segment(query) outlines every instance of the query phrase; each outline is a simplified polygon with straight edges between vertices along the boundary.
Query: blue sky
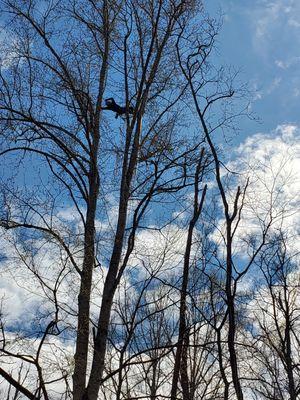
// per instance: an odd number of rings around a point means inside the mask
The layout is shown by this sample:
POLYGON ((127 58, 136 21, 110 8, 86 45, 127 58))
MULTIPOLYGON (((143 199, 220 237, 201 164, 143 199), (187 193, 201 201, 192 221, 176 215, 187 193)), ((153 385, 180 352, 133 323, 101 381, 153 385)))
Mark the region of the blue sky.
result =
MULTIPOLYGON (((300 0, 204 0, 212 17, 219 11, 223 13, 223 27, 219 37, 218 50, 222 62, 242 70, 240 80, 248 82, 249 86, 253 91, 252 109, 260 119, 260 124, 246 119, 241 119, 241 132, 234 142, 235 146, 228 155, 231 159, 230 170, 241 172, 241 180, 250 175, 251 181, 247 194, 247 204, 238 233, 240 238, 249 233, 258 236, 261 230, 259 222, 263 221, 272 200, 274 215, 278 216, 274 226, 283 228, 290 235, 289 249, 291 253, 299 252, 299 242, 298 238, 300 222, 300 180, 299 176, 300 154, 299 130, 300 122, 300 0)), ((0 288, 0 296, 13 305, 6 317, 9 324, 15 328, 17 320, 21 322, 23 327, 30 329, 36 310, 47 313, 47 304, 40 295, 40 287, 32 288, 34 280, 26 271, 13 262, 13 249, 1 237, 0 244, 8 258, 0 261, 3 272, 0 288)), ((157 230, 141 230, 136 237, 136 252, 139 257, 130 261, 138 263, 141 258, 148 259, 153 263, 162 260, 157 255, 168 256, 166 267, 167 272, 170 264, 180 265, 187 233, 173 223, 161 232, 157 230), (170 244, 167 253, 165 243, 170 244)), ((53 281, 53 274, 59 273, 59 259, 55 252, 57 247, 50 243, 39 247, 46 255, 38 253, 35 261, 49 282, 53 281)), ((78 284, 73 275, 69 275, 63 281, 58 294, 62 304, 74 309, 78 284)), ((116 208, 113 195, 107 200, 108 220, 96 220, 97 228, 101 232, 105 245, 117 216, 116 208)), ((93 313, 98 311, 98 303, 102 289, 102 271, 96 269, 95 274, 95 291, 93 301, 93 313)), ((70 223, 80 232, 79 222, 74 218, 74 209, 65 207, 57 217, 70 223)), ((222 243, 222 238, 216 230, 211 236, 217 243, 222 243)), ((237 241, 237 251, 241 254, 242 240, 237 241)), ((66 317, 66 322, 72 324, 72 315, 66 317)), ((111 121, 118 122, 111 115, 111 121)), ((220 232, 223 226, 220 220, 220 232)), ((250 282, 253 275, 250 271, 250 282)), ((62 345, 62 351, 67 350, 62 345)))
POLYGON ((221 58, 224 62, 241 70, 241 80, 248 82, 250 89, 256 91, 252 106, 253 110, 260 119, 259 124, 244 119, 240 140, 258 131, 263 132, 269 132, 281 124, 292 124, 299 125, 300 119, 300 0, 210 0, 205 2, 208 9, 212 16, 221 11, 223 15, 223 26, 219 39, 218 47, 221 58))

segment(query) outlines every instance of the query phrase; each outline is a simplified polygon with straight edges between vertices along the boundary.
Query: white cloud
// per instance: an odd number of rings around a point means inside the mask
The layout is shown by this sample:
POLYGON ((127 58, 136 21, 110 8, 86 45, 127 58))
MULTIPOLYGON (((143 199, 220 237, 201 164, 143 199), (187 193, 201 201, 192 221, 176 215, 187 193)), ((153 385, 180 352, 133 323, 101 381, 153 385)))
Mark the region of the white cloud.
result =
POLYGON ((166 271, 170 268, 175 267, 182 262, 185 247, 187 231, 186 229, 182 229, 174 224, 172 224, 158 231, 154 226, 152 230, 143 230, 139 232, 136 238, 136 244, 134 254, 131 260, 132 265, 136 264, 140 265, 142 260, 148 265, 154 268, 160 268, 163 264, 163 271, 166 271))
POLYGON ((6 69, 13 65, 15 63, 20 60, 20 56, 19 47, 20 43, 16 37, 14 37, 13 33, 2 28, 0 32, 0 67, 6 69))
POLYGON ((259 133, 247 139, 244 143, 240 145, 236 152, 237 158, 234 164, 235 168, 241 175, 241 184, 246 178, 250 178, 247 192, 245 208, 243 215, 243 219, 240 230, 240 235, 247 234, 252 229, 254 233, 262 230, 261 222, 267 222, 271 217, 273 220, 273 229, 283 229, 291 238, 295 238, 298 234, 298 229, 300 222, 300 178, 299 174, 300 156, 300 130, 296 125, 290 124, 285 124, 277 127, 274 131, 269 134, 263 134, 259 133))
MULTIPOLYGON (((240 223, 236 233, 234 244, 235 251, 246 256, 247 252, 246 241, 250 234, 260 242, 262 233, 272 219, 271 232, 277 232, 281 228, 289 238, 289 251, 300 251, 299 235, 300 215, 300 177, 299 173, 300 159, 300 131, 298 126, 291 124, 279 125, 273 132, 268 134, 258 133, 246 139, 235 151, 235 159, 227 164, 229 170, 237 172, 236 179, 230 185, 227 191, 232 210, 237 187, 239 185, 243 188, 248 178, 249 184, 247 189, 240 223)), ((225 221, 220 219, 219 225, 212 235, 212 239, 218 243, 222 244, 222 231, 224 237, 225 221)), ((224 180, 226 172, 224 169, 224 180)))
POLYGON ((256 10, 256 14, 258 14, 258 18, 256 18, 254 22, 255 24, 255 33, 256 39, 261 40, 265 40, 270 34, 270 27, 273 27, 275 23, 278 19, 282 10, 282 6, 281 1, 274 2, 268 2, 263 4, 256 10))
POLYGON ((271 94, 280 84, 282 80, 282 78, 281 77, 277 77, 273 79, 270 84, 266 91, 267 94, 271 94))
POLYGON ((296 28, 300 28, 300 20, 298 20, 294 18, 290 18, 289 20, 288 18, 288 25, 289 25, 296 28))
POLYGON ((257 2, 254 11, 256 18, 254 22, 256 27, 256 37, 264 40, 265 38, 269 36, 272 31, 278 23, 283 23, 289 25, 289 26, 298 28, 300 25, 300 15, 299 13, 300 5, 298 1, 290 0, 266 0, 261 2, 257 2))
POLYGON ((293 91, 293 96, 295 97, 299 97, 300 95, 300 89, 298 88, 294 88, 293 91))
POLYGON ((296 64, 300 62, 300 58, 299 56, 295 56, 285 60, 276 60, 275 62, 276 66, 277 66, 282 69, 287 69, 296 64))
POLYGON ((276 63, 279 68, 287 68, 287 65, 294 62, 293 58, 298 56, 298 54, 292 54, 295 50, 296 44, 300 42, 299 35, 295 29, 299 30, 300 22, 300 2, 291 0, 265 0, 263 1, 256 1, 246 12, 253 30, 252 38, 253 48, 259 53, 261 58, 270 61, 277 53, 277 59, 276 63))

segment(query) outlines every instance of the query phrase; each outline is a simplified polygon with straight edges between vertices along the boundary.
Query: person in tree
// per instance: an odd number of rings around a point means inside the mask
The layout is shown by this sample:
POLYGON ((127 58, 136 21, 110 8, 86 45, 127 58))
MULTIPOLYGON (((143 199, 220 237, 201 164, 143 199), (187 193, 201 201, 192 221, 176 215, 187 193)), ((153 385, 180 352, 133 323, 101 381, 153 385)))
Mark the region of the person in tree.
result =
POLYGON ((103 111, 104 110, 108 110, 112 111, 116 113, 115 116, 116 119, 120 116, 127 114, 127 113, 132 115, 134 110, 132 106, 129 106, 128 108, 125 106, 121 106, 115 102, 114 98, 107 98, 109 99, 105 99, 105 107, 101 107, 103 111))

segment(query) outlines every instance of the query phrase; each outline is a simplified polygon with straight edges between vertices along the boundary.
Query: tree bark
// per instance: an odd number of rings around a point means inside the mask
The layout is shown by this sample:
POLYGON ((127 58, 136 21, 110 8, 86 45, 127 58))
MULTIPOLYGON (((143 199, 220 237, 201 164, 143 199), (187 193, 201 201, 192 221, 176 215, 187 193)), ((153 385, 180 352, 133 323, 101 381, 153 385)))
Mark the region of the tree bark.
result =
POLYGON ((194 196, 194 205, 193 216, 189 224, 187 239, 184 258, 183 272, 183 276, 180 295, 179 325, 179 329, 176 350, 173 375, 170 398, 172 400, 176 400, 180 372, 182 372, 184 395, 184 399, 188 400, 190 396, 189 391, 186 360, 183 360, 184 344, 188 343, 187 334, 188 336, 186 321, 186 306, 188 283, 189 279, 190 257, 192 247, 193 231, 201 213, 202 208, 206 193, 207 186, 204 187, 200 202, 198 201, 199 189, 199 177, 202 166, 203 151, 202 151, 199 162, 196 169, 195 176, 195 181, 194 185, 195 189, 194 196))

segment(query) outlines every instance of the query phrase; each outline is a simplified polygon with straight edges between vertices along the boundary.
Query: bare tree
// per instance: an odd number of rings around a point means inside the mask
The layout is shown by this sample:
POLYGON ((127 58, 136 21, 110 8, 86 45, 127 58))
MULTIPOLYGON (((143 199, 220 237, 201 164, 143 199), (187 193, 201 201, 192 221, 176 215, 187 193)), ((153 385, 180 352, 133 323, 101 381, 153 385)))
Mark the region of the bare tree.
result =
POLYGON ((0 226, 5 249, 3 259, 4 273, 39 301, 20 326, 14 326, 5 310, 4 297, 0 337, 1 376, 6 384, 6 398, 96 400, 100 398, 121 400, 150 398, 243 400, 249 387, 253 395, 284 399, 286 393, 294 400, 299 396, 299 361, 296 356, 297 305, 292 300, 296 289, 289 282, 292 267, 282 240, 267 245, 269 229, 275 217, 271 203, 263 218, 259 216, 260 230, 255 237, 247 235, 242 240, 239 231, 247 203, 248 179, 227 169, 217 132, 236 129, 236 119, 247 113, 247 105, 236 112, 234 101, 243 97, 245 90, 235 88, 236 73, 214 67, 212 55, 220 24, 206 15, 201 1, 167 0, 66 0, 45 3, 17 0, 1 0, 1 5, 9 38, 1 48, 0 77, 0 157, 4 173, 0 181, 1 199, 0 226), (252 297, 239 293, 240 284, 255 263, 260 266, 267 286, 270 311, 258 306, 272 321, 272 332, 264 319, 259 321, 260 337, 252 335, 255 345, 251 350, 268 376, 272 376, 271 384, 243 359, 250 349, 246 320, 252 297), (120 105, 117 120, 105 101, 120 105), (241 241, 247 253, 241 261, 241 241), (288 390, 284 389, 279 376, 284 378, 288 390), (214 180, 215 186, 206 185, 207 180, 214 180), (254 391, 251 381, 259 383, 254 391))
POLYGON ((253 376, 257 377, 258 383, 253 387, 254 391, 260 394, 263 398, 278 399, 283 399, 287 396, 294 400, 298 397, 300 392, 299 367, 299 342, 298 338, 299 320, 299 281, 297 267, 294 260, 296 255, 288 249, 289 240, 284 233, 279 231, 273 238, 267 249, 263 252, 257 262, 265 279, 266 286, 258 287, 253 306, 253 310, 258 325, 257 330, 254 334, 254 356, 257 361, 257 365, 252 367, 253 376))
MULTIPOLYGON (((61 249, 67 270, 79 281, 77 310, 67 304, 68 313, 76 316, 77 321, 73 379, 73 399, 97 399, 102 380, 113 298, 134 247, 136 233, 150 203, 154 197, 161 198, 163 194, 174 193, 187 186, 190 176, 187 158, 192 160, 200 141, 195 141, 191 147, 185 146, 175 136, 176 117, 179 110, 175 106, 184 93, 187 86, 180 80, 175 48, 179 22, 186 24, 197 8, 193 2, 173 1, 130 2, 102 1, 65 1, 42 6, 33 1, 27 2, 8 0, 1 3, 10 27, 10 33, 16 46, 15 50, 7 49, 7 57, 1 68, 0 114, 2 138, 1 157, 6 160, 12 154, 17 154, 26 165, 35 167, 39 156, 42 168, 48 167, 52 177, 53 191, 45 186, 45 192, 33 190, 29 197, 6 184, 2 186, 4 212, 0 224, 6 229, 34 232, 35 237, 50 240, 61 249), (100 311, 94 332, 91 370, 88 370, 90 330, 90 309, 94 271, 99 265, 97 251, 96 218, 104 201, 99 196, 100 191, 105 192, 109 186, 106 182, 115 177, 103 168, 109 155, 121 157, 120 180, 117 217, 102 294, 100 311), (111 129, 106 130, 102 110, 104 92, 115 87, 115 78, 119 82, 121 91, 125 94, 126 107, 133 106, 132 116, 127 113, 119 138, 109 140, 113 148, 103 145, 111 129), (78 215, 82 232, 75 236, 70 228, 57 222, 57 204, 71 200, 78 215), (130 214, 128 210, 135 200, 137 204, 130 214)), ((48 285, 42 278, 38 267, 31 268, 29 260, 24 263, 39 280, 43 288, 51 292, 55 309, 48 316, 49 321, 42 329, 42 340, 35 361, 38 372, 36 388, 29 393, 25 383, 22 387, 27 396, 49 398, 47 388, 50 383, 44 381, 42 368, 38 361, 44 342, 54 333, 60 335, 62 322, 61 305, 56 299, 57 285, 48 285)), ((62 266, 57 279, 58 285, 64 273, 62 266)), ((39 180, 44 186, 44 177, 41 173, 39 180)), ((17 387, 16 381, 11 377, 11 383, 17 387)), ((2 376, 8 377, 3 369, 2 376)))
MULTIPOLYGON (((242 400, 244 397, 239 372, 236 344, 237 315, 236 300, 238 282, 243 278, 253 264, 260 251, 265 245, 268 231, 272 221, 271 213, 266 219, 262 229, 260 240, 250 247, 249 261, 241 267, 236 266, 235 257, 233 252, 235 236, 242 217, 247 188, 249 183, 248 179, 233 192, 234 174, 230 171, 222 175, 222 168, 224 164, 221 160, 221 154, 213 136, 219 129, 235 129, 235 119, 247 111, 247 106, 239 111, 234 111, 234 98, 247 94, 243 88, 234 89, 236 74, 224 74, 224 68, 218 69, 211 65, 209 57, 213 49, 218 30, 216 25, 212 21, 202 37, 195 37, 191 36, 187 39, 184 35, 178 35, 178 57, 182 72, 186 79, 193 99, 200 129, 203 130, 208 147, 214 161, 214 173, 222 207, 222 218, 224 218, 224 228, 222 234, 224 250, 224 262, 219 258, 218 263, 225 273, 225 281, 224 290, 226 305, 226 311, 222 321, 217 331, 219 335, 218 343, 221 339, 221 328, 227 328, 227 339, 232 381, 237 399, 242 400), (222 111, 216 119, 213 110, 220 107, 222 111)), ((224 367, 221 367, 225 387, 224 398, 229 398, 229 380, 225 375, 224 367)), ((221 347, 218 352, 221 356, 221 347)))
POLYGON ((171 399, 175 400, 177 395, 177 388, 180 373, 183 392, 183 399, 187 400, 190 399, 190 392, 187 373, 187 353, 189 330, 186 322, 187 298, 187 292, 189 279, 190 259, 190 255, 192 250, 193 232, 201 213, 207 189, 207 185, 205 185, 199 200, 199 183, 201 182, 204 170, 205 161, 203 161, 204 155, 204 150, 203 148, 195 173, 193 215, 189 224, 187 240, 185 252, 182 279, 182 283, 180 293, 179 329, 178 336, 178 343, 176 347, 176 351, 172 384, 171 393, 171 399))

